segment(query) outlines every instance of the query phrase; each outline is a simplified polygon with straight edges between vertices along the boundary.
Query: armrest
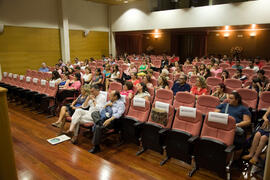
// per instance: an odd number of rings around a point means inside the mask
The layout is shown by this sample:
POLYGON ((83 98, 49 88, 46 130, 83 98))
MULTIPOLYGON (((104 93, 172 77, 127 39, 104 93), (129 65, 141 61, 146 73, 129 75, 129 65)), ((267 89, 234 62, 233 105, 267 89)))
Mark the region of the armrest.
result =
POLYGON ((198 138, 199 140, 199 136, 192 136, 192 137, 188 139, 189 144, 190 143, 194 143, 198 138))
POLYGON ((164 128, 162 129, 157 133, 162 134, 164 134, 170 129, 164 128))
POLYGON ((138 122, 134 123, 135 128, 136 127, 139 127, 143 125, 145 123, 141 122, 138 122))
POLYGON ((226 144, 220 141, 213 139, 205 137, 201 137, 200 139, 204 141, 209 141, 223 146, 227 147, 226 144))
POLYGON ((235 146, 233 145, 229 146, 225 149, 226 154, 227 153, 230 153, 234 150, 235 146))

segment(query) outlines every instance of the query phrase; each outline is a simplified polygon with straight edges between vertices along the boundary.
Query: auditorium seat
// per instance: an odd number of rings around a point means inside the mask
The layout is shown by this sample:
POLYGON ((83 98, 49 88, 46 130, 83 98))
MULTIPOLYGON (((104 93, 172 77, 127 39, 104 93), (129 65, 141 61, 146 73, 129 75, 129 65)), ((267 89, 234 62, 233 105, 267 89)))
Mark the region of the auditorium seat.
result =
POLYGON ((230 78, 231 77, 235 74, 237 70, 233 68, 226 68, 226 69, 229 73, 230 78))
POLYGON ((151 97, 150 98, 150 103, 154 103, 153 102, 155 98, 155 89, 153 88, 148 88, 148 91, 151 97))
POLYGON ((224 83, 226 86, 227 87, 233 89, 231 90, 236 90, 240 88, 242 88, 242 81, 237 79, 226 79, 224 82, 224 83))
POLYGON ((158 101, 157 101, 153 104, 152 108, 154 108, 162 110, 168 113, 167 123, 162 124, 158 122, 153 122, 151 114, 152 116, 153 109, 152 109, 149 117, 147 122, 143 124, 142 129, 141 141, 142 143, 142 148, 141 150, 137 152, 137 156, 144 152, 148 149, 150 149, 160 153, 163 154, 164 149, 163 148, 164 143, 164 139, 166 136, 166 131, 167 131, 171 128, 173 120, 174 114, 174 109, 172 105, 158 101))
POLYGON ((181 106, 194 107, 195 103, 196 100, 195 95, 191 94, 188 92, 177 92, 175 97, 174 99, 173 106, 176 110, 177 109, 181 106))
POLYGON ((235 119, 227 114, 222 113, 210 112, 205 118, 203 125, 201 134, 199 140, 195 142, 194 153, 195 161, 195 165, 190 173, 190 177, 198 168, 204 168, 217 173, 217 174, 223 178, 230 177, 230 166, 233 160, 234 146, 233 144, 234 140, 236 126, 235 123, 235 119))
POLYGON ((208 87, 209 87, 212 91, 213 87, 215 87, 219 84, 222 83, 222 79, 215 77, 209 77, 206 79, 206 83, 208 87))
POLYGON ((207 114, 209 112, 214 111, 219 104, 220 104, 220 100, 216 97, 209 95, 201 95, 200 97, 199 95, 196 103, 196 108, 202 112, 203 114, 207 114))
POLYGON ((172 90, 162 89, 158 89, 156 92, 156 94, 154 102, 157 101, 163 102, 165 103, 172 104, 173 100, 173 92, 172 90))
POLYGON ((156 71, 155 72, 154 70, 153 75, 157 80, 159 77, 160 73, 156 71))
POLYGON ((108 89, 109 92, 115 90, 121 92, 122 90, 122 84, 118 82, 110 82, 109 85, 109 91, 108 89))
POLYGON ((262 92, 259 99, 258 110, 267 110, 268 108, 269 106, 270 108, 270 92, 268 91, 264 92, 262 92))
POLYGON ((172 127, 168 132, 166 136, 165 143, 166 155, 167 155, 165 160, 161 162, 161 166, 162 165, 167 162, 166 161, 172 157, 180 160, 185 162, 189 164, 191 164, 191 159, 193 152, 193 147, 194 143, 198 138, 200 134, 200 130, 202 125, 203 119, 202 113, 194 108, 187 107, 183 106, 181 106, 177 109, 176 113, 172 127))
POLYGON ((242 73, 248 75, 250 77, 251 77, 255 74, 254 70, 250 69, 244 69, 243 68, 242 73))
POLYGON ((151 108, 150 102, 142 98, 133 98, 129 110, 127 114, 122 120, 122 127, 121 136, 125 141, 130 142, 130 141, 136 143, 138 146, 139 144, 140 130, 141 130, 142 124, 148 120, 149 115, 150 111, 150 106, 151 108))
POLYGON ((230 68, 230 65, 226 63, 222 63, 218 66, 224 70, 225 69, 230 68))
POLYGON ((247 103, 245 104, 249 104, 247 105, 254 110, 256 110, 258 98, 258 94, 255 90, 243 88, 239 89, 237 89, 237 91, 240 95, 242 99, 242 102, 247 103))

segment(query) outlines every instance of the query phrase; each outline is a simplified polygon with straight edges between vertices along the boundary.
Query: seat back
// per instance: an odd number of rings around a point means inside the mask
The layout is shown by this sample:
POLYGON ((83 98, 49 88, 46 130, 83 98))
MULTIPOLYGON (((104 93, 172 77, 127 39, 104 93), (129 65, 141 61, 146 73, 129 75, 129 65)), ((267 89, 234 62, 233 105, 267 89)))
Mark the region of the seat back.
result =
POLYGON ((150 96, 150 101, 152 104, 155 98, 155 89, 153 88, 148 88, 148 91, 151 97, 150 96))
POLYGON ((153 110, 151 109, 150 115, 148 119, 148 122, 161 126, 163 128, 171 128, 173 120, 174 114, 174 109, 172 105, 170 104, 158 101, 155 101, 152 107, 153 108, 161 109, 167 111, 168 114, 167 125, 165 126, 162 124, 152 121, 152 119, 151 114, 153 110))
POLYGON ((226 79, 224 82, 224 83, 226 86, 227 87, 228 87, 234 90, 241 88, 242 88, 242 81, 237 79, 226 79))
POLYGON ((258 107, 258 110, 267 110, 270 105, 270 92, 268 91, 264 92, 262 92, 260 96, 258 107))
POLYGON ((197 102, 196 104, 196 108, 202 112, 204 114, 206 114, 211 111, 214 111, 219 104, 220 104, 220 100, 216 97, 209 95, 200 95, 202 96, 198 96, 197 102))
POLYGON ((199 76, 193 75, 189 78, 189 82, 192 86, 196 84, 197 78, 199 76))
POLYGON ((125 104, 125 111, 123 115, 125 115, 123 116, 127 115, 128 112, 130 107, 130 98, 129 97, 125 95, 121 95, 121 99, 125 104))
POLYGON ((170 104, 172 104, 173 100, 173 91, 165 89, 158 89, 156 92, 156 96, 154 102, 158 101, 170 104))
POLYGON ((44 94, 46 91, 48 87, 47 83, 49 82, 43 79, 41 79, 40 82, 40 88, 38 92, 41 94, 44 94))
POLYGON ((33 83, 32 88, 31 90, 34 91, 38 92, 40 87, 39 82, 40 80, 37 78, 33 78, 32 81, 32 85, 33 83))
POLYGON ((155 71, 154 70, 153 75, 157 80, 160 74, 159 72, 155 71))
POLYGON ((157 88, 158 84, 157 79, 155 78, 151 78, 151 82, 155 88, 156 86, 157 88))
POLYGON ((48 87, 45 94, 48 96, 55 97, 57 93, 58 89, 58 88, 57 84, 53 81, 49 81, 48 86, 48 87))
POLYGON ((184 131, 192 135, 193 136, 199 136, 203 118, 202 112, 201 112, 195 108, 181 106, 177 109, 176 113, 172 127, 172 129, 174 129, 184 131))
POLYGON ((256 109, 257 105, 258 98, 258 94, 255 90, 242 88, 240 89, 237 90, 237 91, 240 95, 242 99, 243 103, 249 104, 247 105, 253 109, 256 109))
POLYGON ((243 69, 242 72, 244 74, 246 74, 250 77, 254 75, 255 74, 254 70, 250 69, 243 69))
POLYGON ((133 101, 132 99, 131 104, 128 112, 126 116, 129 117, 135 118, 137 120, 142 122, 146 122, 149 116, 150 110, 150 102, 145 100, 146 99, 140 98, 133 98, 133 101))
POLYGON ((210 89, 211 89, 221 83, 222 83, 222 79, 214 77, 208 77, 206 80, 207 87, 208 85, 210 89))
POLYGON ((237 70, 233 68, 226 68, 226 69, 229 73, 230 77, 231 77, 235 74, 237 70))
POLYGON ((110 82, 109 87, 109 91, 111 91, 115 90, 121 92, 122 90, 122 84, 118 82, 110 82))
POLYGON ((181 106, 194 107, 196 98, 194 97, 196 96, 187 92, 177 92, 173 103, 173 107, 176 109, 180 107, 181 106))
POLYGON ((19 75, 17 74, 13 74, 13 84, 14 86, 18 86, 19 84, 19 75))
POLYGON ((31 79, 33 79, 29 76, 28 75, 25 79, 25 84, 24 89, 30 89, 31 87, 31 79))
POLYGON ((208 138, 216 140, 221 142, 228 146, 232 145, 233 144, 236 126, 235 124, 236 124, 235 120, 232 116, 228 116, 228 114, 219 113, 209 112, 205 118, 204 123, 202 129, 201 136, 199 137, 204 138, 208 138))
POLYGON ((226 63, 221 63, 219 66, 223 69, 230 68, 230 65, 226 63))

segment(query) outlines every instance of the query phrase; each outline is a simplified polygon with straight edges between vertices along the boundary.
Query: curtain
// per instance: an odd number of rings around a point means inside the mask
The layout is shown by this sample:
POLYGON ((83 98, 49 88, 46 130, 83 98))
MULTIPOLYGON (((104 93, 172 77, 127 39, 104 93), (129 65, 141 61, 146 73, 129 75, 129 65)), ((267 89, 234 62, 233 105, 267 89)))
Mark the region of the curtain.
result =
POLYGON ((116 32, 115 36, 116 46, 117 55, 121 55, 125 53, 125 52, 129 54, 142 54, 142 34, 117 34, 116 32))

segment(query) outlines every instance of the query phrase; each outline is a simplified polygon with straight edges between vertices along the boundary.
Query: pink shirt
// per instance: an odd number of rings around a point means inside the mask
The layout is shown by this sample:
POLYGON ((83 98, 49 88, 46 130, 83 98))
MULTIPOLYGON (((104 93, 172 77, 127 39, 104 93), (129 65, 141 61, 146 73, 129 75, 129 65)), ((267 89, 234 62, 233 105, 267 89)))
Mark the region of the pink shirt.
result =
POLYGON ((128 68, 128 69, 124 71, 125 74, 130 76, 130 73, 137 72, 137 68, 135 66, 134 68, 130 69, 132 68, 128 68))
POLYGON ((121 93, 119 94, 127 96, 131 93, 133 94, 134 93, 133 90, 129 90, 125 91, 121 91, 121 93))
POLYGON ((72 85, 67 88, 74 88, 75 90, 79 90, 81 86, 81 82, 79 81, 74 81, 76 82, 72 83, 72 85))
POLYGON ((215 75, 216 77, 218 73, 222 73, 222 69, 213 70, 215 69, 211 70, 211 73, 212 71, 215 75))

